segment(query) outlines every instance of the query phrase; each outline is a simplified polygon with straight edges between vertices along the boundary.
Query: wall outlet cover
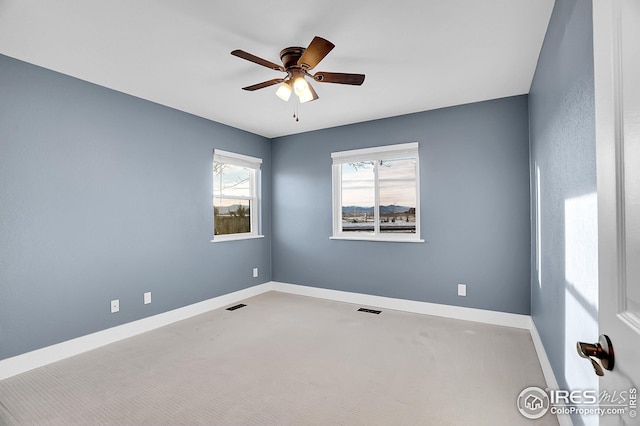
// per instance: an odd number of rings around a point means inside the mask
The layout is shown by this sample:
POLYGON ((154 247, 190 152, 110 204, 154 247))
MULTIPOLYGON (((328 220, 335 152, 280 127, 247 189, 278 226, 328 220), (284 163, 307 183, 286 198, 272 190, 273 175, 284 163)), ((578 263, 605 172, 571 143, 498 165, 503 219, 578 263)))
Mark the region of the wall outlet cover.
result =
POLYGON ((458 284, 458 295, 461 296, 466 296, 466 284, 458 284))
POLYGON ((143 301, 144 299, 144 304, 150 304, 151 302, 151 292, 146 292, 145 291, 143 301))
POLYGON ((111 313, 114 313, 119 312, 119 299, 117 299, 111 301, 111 313))

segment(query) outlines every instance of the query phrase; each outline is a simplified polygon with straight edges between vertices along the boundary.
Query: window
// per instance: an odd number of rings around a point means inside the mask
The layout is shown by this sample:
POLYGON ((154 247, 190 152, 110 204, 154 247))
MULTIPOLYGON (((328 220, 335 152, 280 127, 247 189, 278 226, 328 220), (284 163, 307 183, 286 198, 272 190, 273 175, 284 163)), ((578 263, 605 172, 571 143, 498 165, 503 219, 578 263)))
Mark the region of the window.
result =
POLYGON ((333 169, 333 239, 347 239, 421 242, 419 222, 419 169, 418 142, 332 153, 333 169))
POLYGON ((241 239, 262 237, 259 231, 260 209, 259 201, 260 167, 263 160, 256 158, 215 149, 214 153, 213 166, 213 189, 214 225, 214 242, 241 239))

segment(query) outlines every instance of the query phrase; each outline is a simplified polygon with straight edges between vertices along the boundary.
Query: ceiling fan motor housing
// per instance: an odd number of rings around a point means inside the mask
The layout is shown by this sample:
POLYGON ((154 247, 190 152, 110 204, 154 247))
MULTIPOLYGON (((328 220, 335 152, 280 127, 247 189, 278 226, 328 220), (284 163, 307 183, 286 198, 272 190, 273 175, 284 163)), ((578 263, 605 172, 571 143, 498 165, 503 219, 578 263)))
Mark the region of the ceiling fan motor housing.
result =
POLYGON ((280 57, 284 67, 287 70, 291 68, 298 68, 298 61, 306 49, 302 47, 290 47, 283 49, 280 53, 280 57))

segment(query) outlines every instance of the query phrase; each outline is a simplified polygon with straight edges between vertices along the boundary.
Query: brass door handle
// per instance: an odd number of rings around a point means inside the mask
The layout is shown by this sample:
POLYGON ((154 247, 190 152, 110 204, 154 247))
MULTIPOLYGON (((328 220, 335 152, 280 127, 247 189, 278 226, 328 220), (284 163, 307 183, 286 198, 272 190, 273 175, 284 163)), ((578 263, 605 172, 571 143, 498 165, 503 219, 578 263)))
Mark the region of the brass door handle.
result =
POLYGON ((615 362, 615 359, 613 346, 609 337, 603 334, 599 336, 599 340, 598 343, 592 344, 580 342, 577 342, 577 348, 578 354, 582 357, 590 360, 597 376, 604 376, 603 368, 609 371, 613 370, 615 362))

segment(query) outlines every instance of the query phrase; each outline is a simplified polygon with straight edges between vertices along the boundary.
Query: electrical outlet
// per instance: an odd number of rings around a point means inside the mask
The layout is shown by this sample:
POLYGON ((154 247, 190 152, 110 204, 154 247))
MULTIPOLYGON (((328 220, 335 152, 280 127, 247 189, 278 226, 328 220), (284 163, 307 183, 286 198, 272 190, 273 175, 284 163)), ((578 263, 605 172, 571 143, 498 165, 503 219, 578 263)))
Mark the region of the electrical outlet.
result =
POLYGON ((458 296, 466 296, 467 294, 466 288, 466 284, 458 284, 458 296))
POLYGON ((256 278, 258 277, 258 268, 256 267, 254 268, 253 269, 253 277, 256 278))
POLYGON ((144 304, 150 304, 151 302, 151 292, 146 292, 145 291, 143 301, 144 299, 144 304))
POLYGON ((111 301, 111 313, 114 313, 119 312, 119 299, 117 299, 111 301))

